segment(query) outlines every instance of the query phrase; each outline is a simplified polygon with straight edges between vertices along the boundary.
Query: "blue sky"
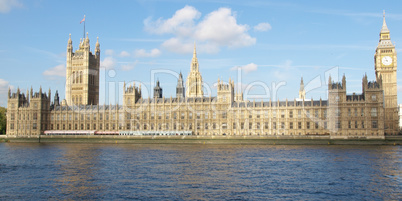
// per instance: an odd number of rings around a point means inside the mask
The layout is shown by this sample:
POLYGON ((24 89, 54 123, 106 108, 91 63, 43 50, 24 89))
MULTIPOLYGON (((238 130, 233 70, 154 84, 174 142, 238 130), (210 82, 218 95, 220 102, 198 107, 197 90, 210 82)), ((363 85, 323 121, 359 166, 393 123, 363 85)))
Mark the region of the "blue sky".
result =
MULTIPOLYGON (((0 106, 6 106, 8 87, 15 91, 18 86, 24 91, 32 86, 34 91, 38 91, 40 86, 46 91, 51 88, 53 94, 58 89, 62 100, 64 98, 65 58, 68 36, 72 35, 74 50, 78 48, 79 42, 83 35, 83 24, 79 23, 86 14, 86 30, 89 34, 92 52, 98 36, 101 47, 101 97, 100 104, 121 102, 121 88, 124 81, 142 83, 143 96, 151 95, 146 89, 150 90, 155 80, 159 78, 165 97, 175 96, 176 79, 174 73, 182 72, 186 80, 189 71, 194 41, 197 45, 197 55, 203 80, 209 87, 212 96, 216 95, 216 90, 213 86, 219 79, 225 81, 232 79, 245 91, 248 98, 290 100, 298 97, 300 79, 303 75, 308 98, 327 99, 326 86, 329 73, 333 77, 346 75, 348 93, 361 93, 361 79, 366 72, 370 81, 375 79, 373 58, 378 41, 382 22, 382 11, 386 11, 387 25, 391 32, 391 40, 395 43, 398 53, 402 50, 402 1, 328 1, 229 1, 224 0, 202 1, 183 1, 179 0, 161 1, 140 0, 136 1, 68 1, 33 0, 0 0, 0 23, 2 27, 0 34, 0 106)), ((398 70, 398 103, 402 103, 402 75, 398 70)))

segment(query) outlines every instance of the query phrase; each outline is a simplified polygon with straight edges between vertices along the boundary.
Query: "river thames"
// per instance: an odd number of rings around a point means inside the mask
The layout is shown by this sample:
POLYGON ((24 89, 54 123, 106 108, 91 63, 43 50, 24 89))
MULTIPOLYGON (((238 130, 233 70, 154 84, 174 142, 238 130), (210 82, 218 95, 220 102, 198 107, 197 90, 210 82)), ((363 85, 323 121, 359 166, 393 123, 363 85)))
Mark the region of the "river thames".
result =
POLYGON ((0 163, 0 200, 35 200, 39 199, 84 200, 100 199, 105 200, 124 200, 128 199, 145 200, 263 200, 267 199, 308 200, 396 200, 402 199, 402 146, 312 146, 226 145, 166 145, 152 144, 148 145, 118 144, 38 144, 0 143, 1 158, 0 163))

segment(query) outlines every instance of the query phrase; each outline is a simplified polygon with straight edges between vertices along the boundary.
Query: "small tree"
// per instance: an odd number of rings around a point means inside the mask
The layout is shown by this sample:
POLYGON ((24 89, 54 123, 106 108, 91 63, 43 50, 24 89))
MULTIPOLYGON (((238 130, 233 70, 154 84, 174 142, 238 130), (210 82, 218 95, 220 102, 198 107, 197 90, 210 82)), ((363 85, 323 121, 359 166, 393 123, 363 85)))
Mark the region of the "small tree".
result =
POLYGON ((3 107, 0 107, 0 134, 6 134, 6 130, 7 120, 6 113, 7 109, 3 107))

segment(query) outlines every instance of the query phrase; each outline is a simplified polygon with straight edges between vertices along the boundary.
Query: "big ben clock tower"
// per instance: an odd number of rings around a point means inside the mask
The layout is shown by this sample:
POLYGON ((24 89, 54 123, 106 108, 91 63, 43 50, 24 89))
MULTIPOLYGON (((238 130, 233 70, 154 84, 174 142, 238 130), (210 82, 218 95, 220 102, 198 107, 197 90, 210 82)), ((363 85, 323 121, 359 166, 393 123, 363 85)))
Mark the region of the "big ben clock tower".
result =
POLYGON ((384 91, 384 109, 385 115, 384 126, 386 134, 397 134, 398 128, 397 96, 397 54, 395 48, 390 39, 390 32, 386 25, 385 16, 385 12, 384 12, 382 29, 381 29, 379 42, 376 51, 374 58, 375 64, 375 70, 377 82, 378 81, 382 80, 382 83, 384 91))

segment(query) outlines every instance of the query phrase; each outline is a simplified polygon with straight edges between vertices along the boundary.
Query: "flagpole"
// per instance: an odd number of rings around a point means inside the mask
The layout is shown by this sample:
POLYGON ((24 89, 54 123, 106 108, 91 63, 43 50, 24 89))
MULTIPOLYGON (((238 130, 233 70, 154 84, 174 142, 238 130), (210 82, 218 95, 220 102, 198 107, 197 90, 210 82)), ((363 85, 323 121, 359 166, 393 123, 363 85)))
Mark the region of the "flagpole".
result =
POLYGON ((85 14, 84 16, 84 28, 83 39, 85 39, 85 20, 86 22, 85 18, 85 14))

